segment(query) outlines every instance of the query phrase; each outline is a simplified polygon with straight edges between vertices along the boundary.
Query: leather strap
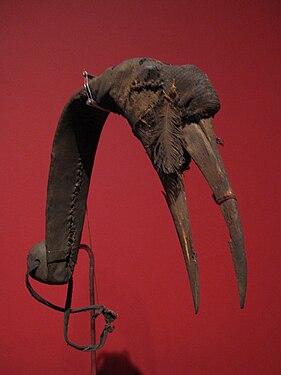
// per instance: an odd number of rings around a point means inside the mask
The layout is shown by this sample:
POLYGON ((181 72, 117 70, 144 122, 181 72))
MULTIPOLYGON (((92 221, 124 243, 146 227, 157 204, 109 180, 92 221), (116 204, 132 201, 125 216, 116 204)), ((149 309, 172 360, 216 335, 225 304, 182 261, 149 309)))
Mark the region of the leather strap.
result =
MULTIPOLYGON (((87 351, 94 351, 99 349, 103 347, 106 341, 108 334, 114 330, 114 326, 111 326, 111 323, 117 318, 117 314, 113 311, 104 306, 100 305, 92 305, 80 308, 72 309, 71 306, 73 290, 73 277, 71 277, 68 283, 67 294, 66 298, 65 307, 61 307, 50 302, 38 294, 33 288, 30 283, 29 279, 29 275, 39 266, 39 262, 35 261, 28 269, 26 275, 26 286, 33 298, 40 302, 48 307, 60 312, 64 312, 64 337, 67 344, 74 348, 78 350, 87 351), (103 315, 105 321, 105 325, 103 330, 100 336, 99 344, 87 345, 85 346, 76 344, 69 340, 68 336, 68 332, 69 320, 71 314, 80 313, 80 312, 93 311, 94 313, 92 317, 95 320, 99 315, 103 315)), ((85 245, 81 245, 80 248, 85 248, 85 245)))

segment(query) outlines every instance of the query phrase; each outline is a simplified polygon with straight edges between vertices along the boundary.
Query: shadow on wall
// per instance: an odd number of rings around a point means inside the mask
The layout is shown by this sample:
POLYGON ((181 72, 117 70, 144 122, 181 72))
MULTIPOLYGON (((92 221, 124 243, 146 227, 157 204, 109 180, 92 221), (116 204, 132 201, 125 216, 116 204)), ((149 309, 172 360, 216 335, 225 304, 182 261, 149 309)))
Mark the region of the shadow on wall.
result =
POLYGON ((131 362, 130 357, 128 352, 124 351, 125 352, 110 352, 104 353, 98 356, 97 367, 98 371, 97 374, 100 375, 143 375, 143 373, 131 362))

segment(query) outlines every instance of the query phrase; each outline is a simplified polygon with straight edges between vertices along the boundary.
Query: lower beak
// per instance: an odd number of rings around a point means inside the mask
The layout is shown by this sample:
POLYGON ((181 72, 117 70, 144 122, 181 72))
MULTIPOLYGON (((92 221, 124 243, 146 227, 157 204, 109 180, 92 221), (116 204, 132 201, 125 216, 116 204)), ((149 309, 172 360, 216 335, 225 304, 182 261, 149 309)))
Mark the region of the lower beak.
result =
POLYGON ((195 251, 194 251, 189 219, 186 196, 184 187, 183 176, 176 172, 172 174, 163 174, 159 173, 159 175, 165 190, 165 197, 169 208, 173 218, 183 253, 186 265, 190 283, 192 294, 195 311, 197 314, 199 307, 200 292, 199 285, 197 255, 195 251))
MULTIPOLYGON (((186 124, 183 129, 185 148, 188 153, 197 165, 210 186, 216 203, 219 204, 227 225, 230 235, 230 239, 229 243, 237 279, 240 298, 240 307, 243 308, 246 294, 247 274, 247 268, 245 251, 243 233, 237 203, 236 197, 231 186, 220 155, 217 148, 216 139, 213 129, 213 118, 208 118, 196 123, 186 124)), ((165 191, 166 199, 174 221, 182 249, 189 277, 195 310, 197 314, 199 307, 199 289, 197 255, 194 251, 187 208, 187 204, 182 175, 179 173, 165 174, 158 172, 165 191)))

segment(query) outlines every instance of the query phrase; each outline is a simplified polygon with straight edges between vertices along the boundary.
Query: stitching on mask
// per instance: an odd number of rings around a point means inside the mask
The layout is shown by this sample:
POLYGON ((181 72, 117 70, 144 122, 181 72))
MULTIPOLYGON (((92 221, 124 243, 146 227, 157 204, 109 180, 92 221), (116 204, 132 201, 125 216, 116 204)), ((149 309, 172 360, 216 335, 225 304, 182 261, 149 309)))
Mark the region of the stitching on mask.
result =
POLYGON ((69 213, 68 218, 68 233, 67 246, 69 250, 69 262, 68 266, 72 272, 74 266, 76 262, 76 257, 77 253, 76 252, 77 246, 74 246, 76 238, 77 229, 75 225, 75 212, 77 200, 80 193, 81 186, 83 181, 84 168, 80 156, 79 158, 77 172, 74 186, 71 197, 71 204, 69 213))

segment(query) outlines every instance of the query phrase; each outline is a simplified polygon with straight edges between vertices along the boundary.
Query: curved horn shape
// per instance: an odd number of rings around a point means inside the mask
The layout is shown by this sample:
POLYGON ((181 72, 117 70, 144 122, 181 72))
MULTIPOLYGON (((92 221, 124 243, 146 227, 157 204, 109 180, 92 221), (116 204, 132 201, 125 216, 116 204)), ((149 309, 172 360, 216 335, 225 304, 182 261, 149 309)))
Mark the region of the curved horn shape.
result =
POLYGON ((173 219, 176 229, 182 250, 188 274, 192 295, 195 312, 197 314, 199 309, 200 295, 199 282, 198 267, 197 254, 194 249, 190 225, 186 196, 182 174, 178 173, 170 174, 164 174, 158 173, 165 190, 165 197, 173 219))
POLYGON ((243 308, 245 300, 247 281, 247 267, 243 234, 239 211, 237 206, 236 197, 231 186, 220 155, 217 148, 215 135, 213 129, 213 119, 210 118, 201 120, 197 123, 186 124, 183 131, 186 145, 186 149, 199 168, 206 179, 212 190, 215 201, 220 205, 223 214, 228 228, 231 239, 229 243, 237 279, 240 298, 240 307, 243 308))

